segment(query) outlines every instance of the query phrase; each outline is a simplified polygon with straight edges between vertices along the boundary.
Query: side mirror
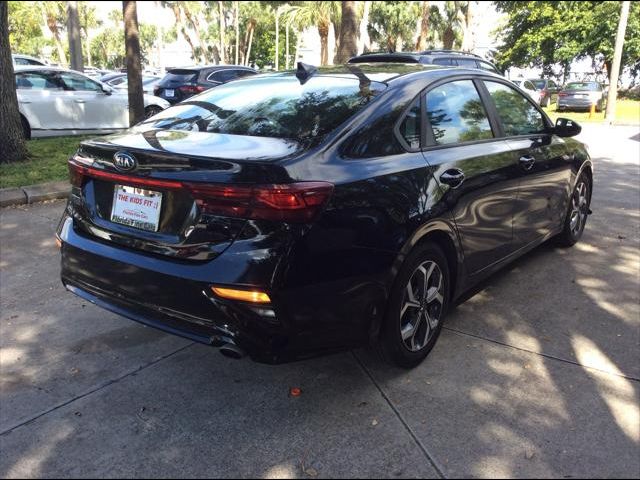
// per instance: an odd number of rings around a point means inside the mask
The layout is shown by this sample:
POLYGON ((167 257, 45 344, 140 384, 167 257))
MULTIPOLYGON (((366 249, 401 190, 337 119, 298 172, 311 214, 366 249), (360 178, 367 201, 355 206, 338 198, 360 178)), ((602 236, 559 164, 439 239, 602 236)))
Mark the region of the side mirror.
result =
POLYGON ((581 127, 578 123, 573 120, 565 118, 557 118, 553 133, 560 137, 571 137, 576 136, 581 133, 581 127))
POLYGON ((113 91, 113 89, 109 86, 103 84, 102 86, 102 90, 104 94, 108 95, 112 95, 113 91))

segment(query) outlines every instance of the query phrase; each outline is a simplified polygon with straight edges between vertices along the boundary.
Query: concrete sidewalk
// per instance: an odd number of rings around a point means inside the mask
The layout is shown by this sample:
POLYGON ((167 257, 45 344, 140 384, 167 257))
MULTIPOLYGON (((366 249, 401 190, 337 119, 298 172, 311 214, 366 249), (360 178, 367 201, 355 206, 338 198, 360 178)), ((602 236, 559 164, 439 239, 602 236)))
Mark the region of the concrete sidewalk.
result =
POLYGON ((64 291, 59 281, 59 256, 52 236, 65 202, 0 209, 0 477, 195 477, 474 477, 640 477, 640 146, 637 128, 587 127, 582 137, 590 144, 597 169, 592 210, 583 241, 571 250, 544 245, 491 278, 478 293, 453 311, 436 347, 426 362, 410 372, 387 367, 365 350, 280 366, 229 360, 215 350, 152 330, 97 308, 64 291), (288 396, 292 386, 303 389, 300 398, 288 396))

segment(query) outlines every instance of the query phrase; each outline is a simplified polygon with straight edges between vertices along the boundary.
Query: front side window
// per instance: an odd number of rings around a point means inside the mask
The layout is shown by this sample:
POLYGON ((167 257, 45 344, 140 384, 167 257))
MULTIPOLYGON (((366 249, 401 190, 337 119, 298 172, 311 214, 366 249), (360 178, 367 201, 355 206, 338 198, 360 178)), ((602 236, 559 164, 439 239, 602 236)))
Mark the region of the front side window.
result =
POLYGON ((92 91, 101 92, 102 90, 101 86, 97 83, 87 78, 80 75, 75 74, 68 72, 60 72, 55 75, 64 83, 66 90, 81 91, 92 91))
POLYGON ((434 140, 437 145, 445 145, 493 138, 493 134, 486 111, 477 90, 471 80, 463 80, 444 84, 431 89, 426 96, 426 103, 427 117, 433 133, 434 140))
POLYGON ((545 123, 542 115, 527 98, 514 89, 506 85, 497 82, 485 81, 485 84, 494 103, 499 117, 502 123, 504 130, 505 136, 514 136, 541 133, 545 132, 545 123))

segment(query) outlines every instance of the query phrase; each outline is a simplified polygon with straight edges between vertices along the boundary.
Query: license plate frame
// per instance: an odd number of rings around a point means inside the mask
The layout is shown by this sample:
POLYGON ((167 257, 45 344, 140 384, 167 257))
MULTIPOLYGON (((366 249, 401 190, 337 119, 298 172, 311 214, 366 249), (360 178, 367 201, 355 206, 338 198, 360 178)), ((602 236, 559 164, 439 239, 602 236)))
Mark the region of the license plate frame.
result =
POLYGON ((153 232, 157 232, 159 227, 163 196, 162 192, 124 185, 116 184, 114 187, 113 200, 110 218, 111 222, 145 231, 153 232))

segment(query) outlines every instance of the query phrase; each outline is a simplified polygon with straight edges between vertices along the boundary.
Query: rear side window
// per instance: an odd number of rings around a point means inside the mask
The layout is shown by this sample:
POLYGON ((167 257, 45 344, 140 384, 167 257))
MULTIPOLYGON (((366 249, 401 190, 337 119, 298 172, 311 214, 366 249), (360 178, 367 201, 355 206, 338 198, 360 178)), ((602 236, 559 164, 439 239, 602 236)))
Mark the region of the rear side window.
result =
POLYGON ((506 136, 514 136, 541 133, 545 132, 545 125, 542 114, 537 110, 531 102, 516 90, 504 84, 488 81, 484 82, 496 107, 497 112, 503 126, 504 130, 506 136))
POLYGON ((495 73, 498 73, 495 67, 489 63, 479 60, 477 60, 478 67, 483 70, 488 71, 495 73))
POLYGON ((449 66, 454 65, 456 64, 452 63, 452 59, 450 58, 436 58, 434 59, 433 60, 433 64, 440 65, 444 65, 449 66))
POLYGON ((419 149, 421 146, 421 111, 420 100, 419 98, 415 100, 402 121, 399 126, 399 133, 407 144, 412 149, 419 149))
POLYGON ((212 73, 207 77, 207 81, 225 83, 238 78, 238 70, 224 69, 226 70, 219 70, 212 73))
POLYGON ((434 140, 437 145, 446 145, 492 138, 493 134, 488 117, 477 90, 471 80, 465 80, 447 83, 433 88, 426 94, 426 103, 427 117, 433 133, 434 140))
POLYGON ((44 73, 28 72, 16 74, 16 88, 20 90, 63 90, 64 88, 60 81, 58 79, 51 77, 44 73))
POLYGON ((79 75, 68 72, 61 72, 55 75, 60 78, 65 85, 67 90, 82 91, 90 91, 101 92, 102 88, 99 84, 89 79, 79 75))

